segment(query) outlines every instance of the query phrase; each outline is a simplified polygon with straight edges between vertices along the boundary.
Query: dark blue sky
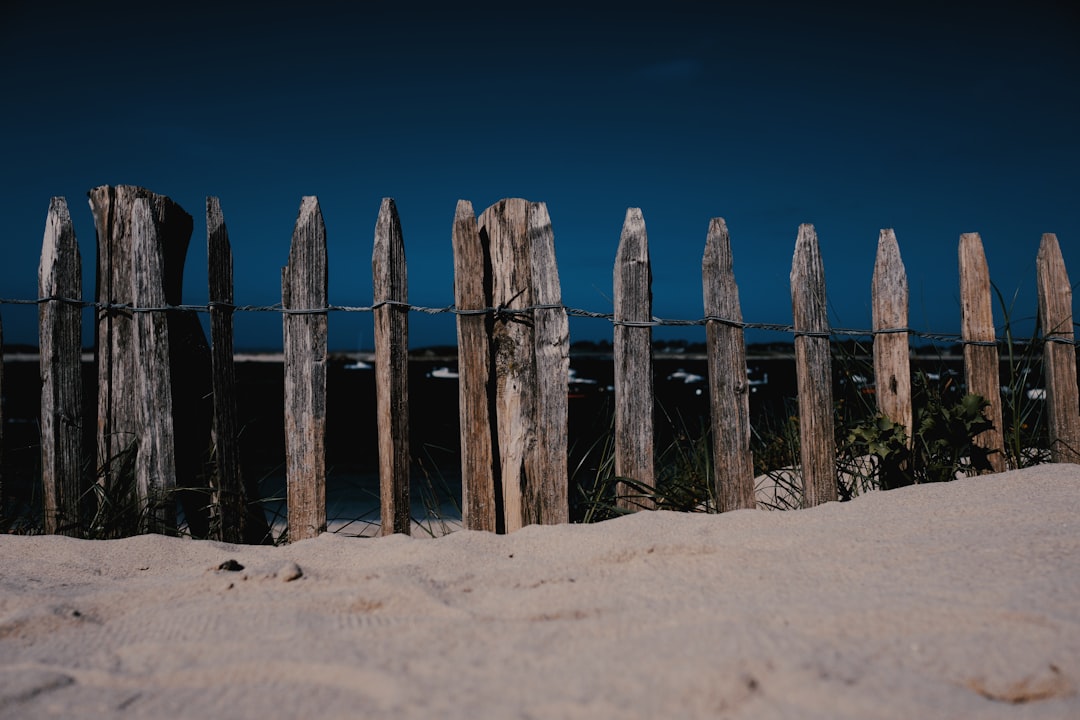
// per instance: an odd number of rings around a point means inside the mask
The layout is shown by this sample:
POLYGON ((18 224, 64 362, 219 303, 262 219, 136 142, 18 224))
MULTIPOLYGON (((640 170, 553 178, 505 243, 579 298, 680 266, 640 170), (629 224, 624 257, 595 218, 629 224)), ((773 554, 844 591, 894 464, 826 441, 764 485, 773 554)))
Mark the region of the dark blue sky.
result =
MULTIPOLYGON (((522 4, 269 2, 226 11, 204 2, 71 4, 14 0, 0 9, 0 167, 3 228, 0 298, 34 298, 38 257, 50 197, 67 196, 83 255, 86 298, 93 294, 94 231, 85 191, 101 184, 138 184, 172 197, 196 218, 185 280, 185 303, 207 301, 204 196, 219 195, 234 247, 238 304, 271 304, 280 300, 280 274, 302 195, 318 195, 328 230, 331 304, 363 305, 371 303, 370 253, 380 198, 395 197, 402 218, 412 303, 440 307, 453 302, 450 228, 457 199, 470 199, 478 213, 503 196, 546 201, 552 219, 565 303, 588 310, 611 311, 612 266, 626 207, 642 207, 654 266, 654 314, 669 318, 699 318, 702 310, 700 267, 708 220, 722 215, 729 226, 745 320, 790 323, 789 269, 799 222, 813 222, 820 238, 835 327, 868 327, 871 277, 879 228, 895 227, 911 285, 911 325, 924 331, 959 331, 957 244, 961 232, 981 232, 993 280, 1010 299, 1017 292, 1014 320, 1034 317, 1035 254, 1042 232, 1057 232, 1073 281, 1080 280, 1080 21, 1068 3, 747 3, 747 8, 674 0, 596 9, 584 2, 522 4)), ((237 347, 281 347, 280 316, 238 316, 237 347)), ((371 315, 333 315, 331 347, 371 346, 371 315)), ((411 316, 412 345, 455 342, 454 318, 411 316)), ((6 342, 37 342, 34 308, 1 306, 6 342)), ((572 340, 611 337, 604 320, 572 322, 572 340)), ((704 338, 702 328, 657 330, 656 337, 704 338)), ((751 342, 780 338, 751 332, 751 342)))

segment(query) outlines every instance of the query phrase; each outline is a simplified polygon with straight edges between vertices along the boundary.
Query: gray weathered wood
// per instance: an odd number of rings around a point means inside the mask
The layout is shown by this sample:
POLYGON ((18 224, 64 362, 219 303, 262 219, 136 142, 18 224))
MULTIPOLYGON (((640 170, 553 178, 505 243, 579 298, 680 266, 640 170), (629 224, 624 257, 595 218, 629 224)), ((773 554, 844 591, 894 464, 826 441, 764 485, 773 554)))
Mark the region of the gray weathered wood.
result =
POLYGON ((1072 308, 1072 289, 1056 234, 1043 234, 1037 258, 1037 274, 1039 313, 1046 342, 1044 350, 1044 369, 1051 456, 1054 462, 1080 463, 1080 399, 1078 395, 1076 355, 1072 308))
POLYGON ((462 518, 465 529, 495 532, 497 528, 496 471, 493 453, 494 420, 489 399, 490 352, 487 340, 492 317, 484 311, 489 305, 490 300, 485 293, 484 280, 491 272, 485 265, 485 255, 472 205, 469 201, 459 200, 456 209, 452 235, 454 262, 454 287, 457 318, 460 432, 462 476, 462 518))
POLYGON ((524 520, 526 524, 556 524, 569 522, 568 433, 569 334, 567 313, 562 304, 552 228, 546 203, 528 203, 527 244, 529 248, 534 301, 538 307, 532 312, 535 361, 534 439, 526 459, 528 470, 524 496, 524 520))
MULTIPOLYGON (((534 336, 527 318, 510 311, 495 316, 492 332, 496 393, 495 401, 498 457, 500 468, 503 530, 513 532, 525 525, 524 490, 527 479, 525 461, 529 444, 535 442, 535 429, 533 425, 535 372, 534 336)), ((492 266, 492 303, 505 311, 521 310, 533 304, 530 251, 527 240, 528 201, 514 198, 501 200, 481 213, 478 224, 482 242, 487 242, 492 266)))
POLYGON ((802 224, 799 229, 790 278, 794 324, 800 435, 800 454, 806 506, 814 506, 837 499, 831 360, 824 269, 817 237, 812 224, 802 224))
POLYGON ((905 427, 910 443, 913 435, 909 340, 908 325, 909 290, 907 276, 893 229, 882 229, 880 232, 872 282, 872 321, 874 334, 874 357, 875 387, 878 412, 905 427))
POLYGON ((228 233, 218 197, 206 197, 207 251, 210 311, 213 402, 213 432, 215 472, 212 478, 212 503, 218 514, 210 527, 211 538, 232 543, 259 541, 259 536, 267 531, 265 516, 259 528, 258 517, 262 512, 250 513, 256 524, 249 528, 248 496, 241 472, 238 431, 234 349, 233 316, 234 309, 233 258, 228 233))
POLYGON ((408 388, 408 297, 406 262, 402 231, 396 205, 391 198, 383 198, 376 225, 372 262, 374 295, 375 357, 381 512, 381 534, 386 535, 397 533, 409 534, 411 525, 409 501, 410 466, 408 388))
POLYGON ((302 201, 293 233, 288 263, 282 272, 283 333, 284 337, 286 469, 289 539, 293 541, 315 537, 326 530, 325 445, 326 417, 327 287, 328 273, 325 226, 317 198, 307 195, 302 201))
MULTIPOLYGON (((134 315, 126 306, 133 305, 132 218, 135 199, 148 199, 157 240, 165 302, 172 307, 181 303, 184 263, 193 225, 191 216, 170 199, 138 186, 100 186, 87 193, 97 232, 97 265, 95 299, 102 306, 97 310, 95 351, 98 380, 97 409, 97 477, 109 506, 105 508, 110 515, 118 508, 133 507, 138 498, 130 494, 130 479, 134 466, 136 441, 139 434, 139 397, 142 369, 136 362, 132 351, 134 315)), ((205 398, 209 398, 209 355, 199 320, 194 312, 173 310, 167 312, 174 423, 175 466, 178 484, 202 483, 196 478, 202 467, 202 455, 210 443, 210 413, 203 413, 205 398)), ((207 496, 201 492, 179 493, 189 528, 194 536, 205 536, 207 496)))
POLYGON ((707 320, 706 328, 712 431, 714 481, 718 507, 721 512, 756 507, 749 409, 749 383, 747 373, 746 352, 740 300, 734 274, 729 232, 723 218, 713 218, 709 225, 702 267, 704 307, 707 320))
POLYGON ((1000 390, 999 357, 993 321, 989 270, 979 233, 966 233, 961 235, 959 246, 959 259, 962 336, 964 343, 965 373, 968 392, 983 396, 990 404, 983 413, 994 426, 974 438, 973 463, 979 472, 1001 472, 1005 470, 1002 412, 1000 390))
MULTIPOLYGON (((140 519, 140 532, 174 532, 176 523, 176 480, 171 377, 169 362, 168 322, 164 310, 143 310, 135 313, 132 337, 132 355, 136 367, 142 369, 135 377, 138 426, 135 483, 143 515, 140 519)), ((152 208, 148 198, 137 198, 133 202, 131 224, 131 298, 136 308, 163 308, 166 303, 163 282, 163 261, 152 208)))
MULTIPOLYGON (((652 343, 652 278, 646 227, 640 208, 629 208, 626 213, 616 256, 613 276, 614 324, 613 330, 615 414, 614 460, 616 477, 628 479, 650 488, 655 488, 654 428, 654 399, 652 343)), ((627 483, 621 481, 616 484, 616 501, 619 507, 633 510, 656 507, 653 499, 627 483)))
POLYGON ((38 287, 39 298, 53 298, 39 305, 39 349, 42 386, 40 431, 41 441, 41 474, 43 487, 45 533, 77 536, 81 534, 79 507, 83 490, 82 423, 81 322, 82 307, 66 300, 80 301, 82 296, 81 258, 68 207, 64 198, 53 197, 49 207, 39 268, 38 287))

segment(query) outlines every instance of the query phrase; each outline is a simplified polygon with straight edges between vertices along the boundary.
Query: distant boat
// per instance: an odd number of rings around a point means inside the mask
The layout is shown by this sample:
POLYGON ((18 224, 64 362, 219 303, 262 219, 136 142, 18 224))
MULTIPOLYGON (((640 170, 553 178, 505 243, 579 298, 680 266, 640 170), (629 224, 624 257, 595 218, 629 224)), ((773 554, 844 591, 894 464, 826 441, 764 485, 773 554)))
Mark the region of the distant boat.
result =
MULTIPOLYGON (((705 376, 689 372, 681 368, 665 377, 668 382, 680 383, 686 385, 702 385, 708 380, 705 376)), ((747 382, 751 393, 757 392, 762 387, 768 384, 768 373, 761 372, 759 368, 753 368, 747 367, 747 382)), ((696 395, 703 395, 703 388, 699 387, 694 390, 696 395)))
POLYGON ((573 399, 586 397, 589 393, 597 391, 598 381, 594 379, 579 377, 576 369, 571 367, 568 371, 568 398, 573 399))
POLYGON ((426 373, 426 377, 433 379, 453 379, 455 380, 459 378, 459 373, 455 370, 447 366, 440 366, 426 373))
POLYGON ((373 365, 357 358, 356 360, 343 366, 344 370, 369 370, 373 369, 373 365))
POLYGON ((691 373, 681 368, 667 376, 667 381, 672 382, 676 382, 680 381, 684 384, 694 384, 703 383, 706 379, 704 376, 692 373, 691 373))

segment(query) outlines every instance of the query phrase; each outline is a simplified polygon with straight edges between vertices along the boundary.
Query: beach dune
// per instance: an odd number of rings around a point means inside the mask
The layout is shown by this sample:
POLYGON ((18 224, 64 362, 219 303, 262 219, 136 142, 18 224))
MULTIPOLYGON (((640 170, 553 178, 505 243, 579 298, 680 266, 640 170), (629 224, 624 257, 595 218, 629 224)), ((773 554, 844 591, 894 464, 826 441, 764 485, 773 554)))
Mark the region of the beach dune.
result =
POLYGON ((0 718, 199 718, 1080 718, 1080 465, 1045 465, 1021 471, 885 492, 796 512, 741 511, 713 516, 647 512, 595 525, 528 527, 507 537, 464 530, 439 539, 321 537, 281 547, 251 547, 155 536, 96 542, 49 536, 0 536, 0 718))

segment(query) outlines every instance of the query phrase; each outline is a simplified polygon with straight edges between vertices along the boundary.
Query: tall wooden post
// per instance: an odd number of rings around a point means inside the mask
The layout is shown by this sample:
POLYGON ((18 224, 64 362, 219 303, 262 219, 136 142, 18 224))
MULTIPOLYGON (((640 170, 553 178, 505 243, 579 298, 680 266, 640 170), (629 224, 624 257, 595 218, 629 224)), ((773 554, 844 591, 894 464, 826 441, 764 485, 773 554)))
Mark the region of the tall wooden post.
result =
MULTIPOLYGON (((617 477, 630 479, 649 488, 655 488, 654 431, 654 398, 652 344, 652 277, 646 229, 641 210, 637 208, 629 208, 626 213, 616 257, 613 282, 614 290, 614 353, 615 427, 614 450, 615 472, 617 477)), ((621 480, 616 487, 617 506, 629 510, 655 507, 653 499, 621 480)))
POLYGON ((526 523, 556 524, 569 522, 568 432, 569 335, 567 314, 563 305, 555 255, 553 231, 546 203, 529 203, 527 226, 527 241, 529 248, 534 300, 537 306, 532 312, 535 373, 534 429, 535 441, 526 457, 528 478, 525 490, 524 518, 526 523))
MULTIPOLYGON (((144 279, 132 277, 146 266, 134 263, 134 206, 137 199, 147 199, 155 244, 143 248, 148 263, 151 256, 159 270, 163 305, 181 304, 184 262, 192 229, 192 217, 170 199, 139 187, 122 185, 97 187, 87 193, 97 229, 97 286, 96 357, 98 380, 97 466, 100 473, 98 480, 114 507, 128 504, 132 475, 135 467, 137 442, 142 433, 141 394, 146 371, 133 354, 135 314, 124 306, 135 306, 135 286, 144 279)), ((209 427, 200 413, 206 342, 197 317, 189 312, 172 311, 163 314, 167 323, 170 379, 184 378, 168 389, 173 410, 185 419, 174 427, 174 468, 185 484, 193 479, 209 441, 209 427)), ((181 498, 192 535, 205 534, 205 496, 181 498)))
POLYGON ((49 207, 39 268, 38 298, 52 298, 39 305, 39 350, 42 385, 41 398, 41 472, 43 487, 45 533, 79 537, 81 533, 79 506, 83 491, 82 422, 81 324, 82 306, 68 301, 82 298, 81 259, 68 207, 64 198, 53 197, 49 207))
POLYGON ((907 330, 909 294, 907 276, 893 229, 882 229, 880 233, 872 283, 872 321, 874 333, 874 363, 877 407, 879 412, 893 421, 904 426, 910 444, 913 437, 909 337, 907 330))
POLYGON ((478 221, 479 238, 488 251, 491 264, 491 305, 500 309, 494 320, 491 339, 494 368, 496 429, 503 509, 503 529, 509 533, 529 523, 555 523, 568 521, 568 481, 566 463, 567 431, 566 398, 569 362, 567 320, 561 302, 550 222, 545 205, 507 198, 486 209, 478 221))
POLYGON ((979 233, 965 233, 960 236, 959 255, 962 337, 964 344, 965 374, 969 393, 980 395, 990 403, 983 413, 993 426, 974 438, 972 463, 979 473, 1005 471, 1002 410, 1001 403, 999 358, 993 321, 989 270, 979 233))
POLYGON ((459 387, 459 411, 462 475, 462 502, 463 526, 467 529, 495 532, 502 524, 496 492, 501 489, 495 481, 496 473, 494 411, 489 402, 490 359, 489 338, 493 319, 486 309, 490 300, 485 290, 485 279, 491 277, 490 260, 481 241, 472 205, 467 200, 459 200, 456 208, 452 236, 454 263, 454 289, 457 320, 459 387))
POLYGON ((1051 456, 1054 462, 1080 463, 1080 400, 1078 396, 1076 354, 1072 309, 1072 289, 1056 235, 1049 233, 1043 235, 1037 257, 1037 274, 1039 313, 1046 342, 1044 350, 1044 367, 1051 456))
POLYGON ((719 511, 756 508, 756 502, 749 411, 749 382, 747 374, 746 351, 740 301, 734 275, 729 233, 724 218, 713 218, 709 225, 702 267, 705 314, 708 319, 706 324, 712 430, 714 481, 719 511))
POLYGON ((163 272, 156 227, 148 198, 136 198, 133 203, 131 224, 132 246, 131 258, 132 300, 135 308, 132 349, 133 360, 142 371, 135 376, 135 396, 138 424, 135 480, 138 498, 145 512, 140 524, 140 532, 173 532, 176 524, 176 500, 174 496, 176 479, 171 376, 169 365, 169 343, 167 317, 163 308, 166 303, 163 285, 163 272))
POLYGON ((794 325, 800 432, 800 453, 806 506, 814 506, 838 499, 836 471, 831 361, 824 270, 817 237, 812 225, 802 224, 799 229, 790 278, 794 325))
MULTIPOLYGON (((497 427, 503 508, 503 524, 506 532, 512 532, 524 526, 523 492, 526 481, 524 463, 527 443, 536 441, 532 426, 532 407, 535 370, 530 327, 522 316, 507 314, 495 318, 492 339, 495 370, 497 427)), ((530 264, 526 236, 528 202, 521 199, 503 200, 484 211, 478 221, 481 237, 487 240, 492 266, 492 305, 505 310, 520 310, 533 304, 530 264)))
POLYGON ((213 504, 219 514, 210 527, 211 538, 234 543, 260 543, 268 537, 269 528, 260 504, 248 504, 256 495, 257 487, 245 484, 241 469, 238 434, 233 322, 234 307, 233 254, 219 199, 215 197, 206 197, 207 246, 212 354, 212 375, 214 415, 213 430, 215 473, 212 480, 213 504))
POLYGON ((282 289, 285 378, 285 433, 289 540, 294 541, 315 537, 326 530, 325 445, 326 419, 327 287, 328 274, 325 227, 317 198, 307 195, 302 201, 293 233, 288 264, 282 271, 282 289))
POLYGON ((408 297, 406 263, 401 225, 395 203, 391 198, 383 198, 376 226, 372 262, 374 295, 375 357, 381 513, 381 534, 410 533, 410 470, 408 380, 408 297))

